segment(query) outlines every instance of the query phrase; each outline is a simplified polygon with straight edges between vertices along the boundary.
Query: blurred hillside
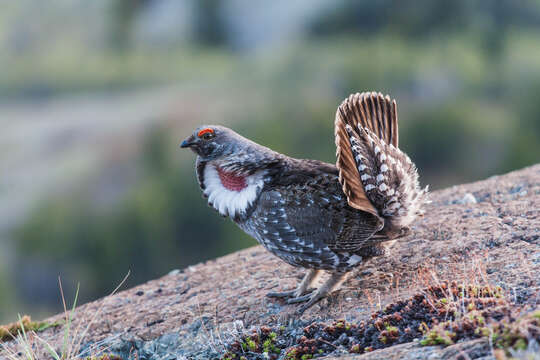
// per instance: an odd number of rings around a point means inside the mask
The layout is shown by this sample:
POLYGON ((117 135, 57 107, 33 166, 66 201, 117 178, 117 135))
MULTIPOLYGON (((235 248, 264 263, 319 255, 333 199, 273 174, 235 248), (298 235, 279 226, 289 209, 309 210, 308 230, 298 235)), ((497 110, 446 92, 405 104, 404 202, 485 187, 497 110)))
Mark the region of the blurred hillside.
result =
POLYGON ((0 5, 0 118, 2 129, 0 136, 0 247, 0 319, 15 320, 17 312, 35 315, 60 311, 57 277, 61 276, 69 294, 80 281, 82 302, 97 298, 111 291, 130 268, 129 286, 166 273, 255 243, 229 221, 216 215, 200 196, 193 169, 194 155, 178 149, 178 143, 200 123, 227 124, 247 137, 292 156, 334 161, 333 120, 337 105, 352 91, 379 90, 398 99, 401 145, 419 167, 422 183, 435 188, 479 179, 540 161, 540 1, 477 1, 294 1, 261 2, 204 0, 72 0, 47 4, 33 0, 21 0, 0 5))

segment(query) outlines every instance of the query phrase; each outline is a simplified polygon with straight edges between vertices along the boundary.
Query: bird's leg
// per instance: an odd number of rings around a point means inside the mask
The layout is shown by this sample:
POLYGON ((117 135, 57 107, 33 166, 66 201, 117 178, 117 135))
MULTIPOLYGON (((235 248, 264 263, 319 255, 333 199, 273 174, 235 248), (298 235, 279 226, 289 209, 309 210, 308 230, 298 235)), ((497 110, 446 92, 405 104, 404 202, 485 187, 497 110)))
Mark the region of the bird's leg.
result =
POLYGON ((267 294, 268 297, 287 298, 291 297, 296 298, 300 297, 306 292, 309 287, 319 276, 321 272, 320 270, 310 269, 306 274, 301 282, 295 290, 283 292, 271 292, 267 294))
POLYGON ((306 301, 307 299, 307 303, 303 305, 298 309, 298 313, 301 314, 307 309, 325 297, 330 293, 336 289, 345 281, 347 277, 347 273, 343 272, 334 272, 326 282, 322 286, 312 293, 307 295, 287 300, 289 304, 306 301))
POLYGON ((311 293, 303 296, 300 296, 287 300, 288 304, 300 303, 301 302, 308 301, 312 304, 307 307, 309 307, 324 297, 338 287, 345 279, 345 273, 341 272, 336 272, 331 274, 331 275, 323 285, 311 293))

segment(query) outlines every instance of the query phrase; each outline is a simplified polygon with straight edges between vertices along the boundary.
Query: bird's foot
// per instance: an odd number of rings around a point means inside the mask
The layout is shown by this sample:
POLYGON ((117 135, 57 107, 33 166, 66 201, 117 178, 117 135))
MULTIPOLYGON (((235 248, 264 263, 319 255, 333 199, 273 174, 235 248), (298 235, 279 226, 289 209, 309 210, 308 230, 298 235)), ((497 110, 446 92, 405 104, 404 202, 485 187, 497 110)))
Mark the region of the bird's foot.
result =
POLYGON ((297 312, 301 314, 307 309, 326 296, 326 294, 321 294, 319 291, 315 290, 304 295, 298 293, 298 290, 292 290, 294 291, 280 292, 272 292, 267 294, 266 297, 279 298, 286 298, 286 304, 295 304, 304 302, 308 302, 299 308, 297 312))
POLYGON ((294 299, 303 297, 301 296, 307 292, 301 288, 297 288, 297 289, 289 291, 281 292, 270 292, 266 294, 267 297, 274 298, 284 298, 282 299, 291 298, 287 302, 294 299))
POLYGON ((310 286, 317 278, 320 274, 319 270, 310 269, 305 275, 303 279, 296 289, 294 290, 283 292, 270 292, 265 296, 272 298, 300 298, 303 294, 309 293, 308 289, 310 286))
MULTIPOLYGON (((297 314, 301 315, 309 308, 325 297, 329 294, 335 289, 340 286, 342 282, 346 279, 346 273, 333 273, 327 281, 319 288, 308 295, 296 298, 299 300, 294 302, 308 301, 297 309, 297 314)), ((291 299, 287 303, 294 303, 290 301, 296 299, 291 299)))
POLYGON ((333 274, 321 288, 314 290, 308 289, 320 274, 322 271, 311 269, 304 277, 302 281, 295 290, 283 292, 271 292, 267 294, 267 297, 288 299, 286 301, 287 304, 294 304, 303 302, 307 302, 306 304, 302 305, 298 311, 300 315, 307 309, 323 298, 339 284, 340 284, 345 275, 341 273, 333 274))
POLYGON ((296 290, 291 290, 293 291, 277 292, 270 292, 266 294, 267 297, 274 298, 291 298, 295 296, 296 292, 296 290))
POLYGON ((292 297, 285 302, 288 304, 293 304, 307 301, 312 297, 312 293, 308 293, 308 294, 301 296, 292 297))
POLYGON ((307 302, 298 308, 296 312, 300 315, 301 315, 309 308, 325 297, 326 297, 327 294, 322 293, 319 291, 314 291, 313 293, 302 297, 302 298, 306 297, 307 302))

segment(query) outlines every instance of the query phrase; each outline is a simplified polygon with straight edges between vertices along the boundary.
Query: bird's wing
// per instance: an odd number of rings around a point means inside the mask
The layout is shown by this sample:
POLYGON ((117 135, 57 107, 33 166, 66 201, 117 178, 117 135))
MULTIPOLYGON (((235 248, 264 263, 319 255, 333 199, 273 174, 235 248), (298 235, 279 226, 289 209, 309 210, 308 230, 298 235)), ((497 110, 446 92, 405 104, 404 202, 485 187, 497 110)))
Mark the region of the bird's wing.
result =
POLYGON ((316 178, 310 183, 296 184, 285 187, 281 187, 262 193, 257 208, 257 216, 253 217, 259 235, 271 250, 284 256, 296 257, 299 264, 306 263, 319 266, 331 266, 335 261, 335 255, 332 251, 343 252, 356 250, 370 244, 370 239, 374 233, 381 229, 382 223, 379 218, 368 213, 355 211, 348 206, 334 174, 316 178))
POLYGON ((377 153, 374 147, 381 141, 386 144, 398 147, 398 122, 396 106, 396 102, 388 96, 384 96, 380 93, 370 92, 354 94, 344 100, 337 110, 335 121, 335 136, 337 161, 336 165, 339 171, 339 180, 347 197, 347 201, 351 207, 379 216, 378 212, 366 194, 361 175, 368 176, 360 173, 359 168, 359 158, 363 158, 367 164, 365 168, 377 153))

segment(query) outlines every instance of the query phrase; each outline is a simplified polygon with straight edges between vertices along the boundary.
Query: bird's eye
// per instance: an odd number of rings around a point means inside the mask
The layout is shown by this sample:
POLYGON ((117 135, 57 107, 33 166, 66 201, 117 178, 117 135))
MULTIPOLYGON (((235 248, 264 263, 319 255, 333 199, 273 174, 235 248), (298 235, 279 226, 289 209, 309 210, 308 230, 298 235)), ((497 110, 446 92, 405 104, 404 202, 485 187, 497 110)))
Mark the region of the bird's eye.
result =
POLYGON ((206 128, 201 130, 200 130, 197 135, 200 139, 201 138, 205 140, 209 140, 212 139, 215 135, 214 130, 210 128, 206 128))

